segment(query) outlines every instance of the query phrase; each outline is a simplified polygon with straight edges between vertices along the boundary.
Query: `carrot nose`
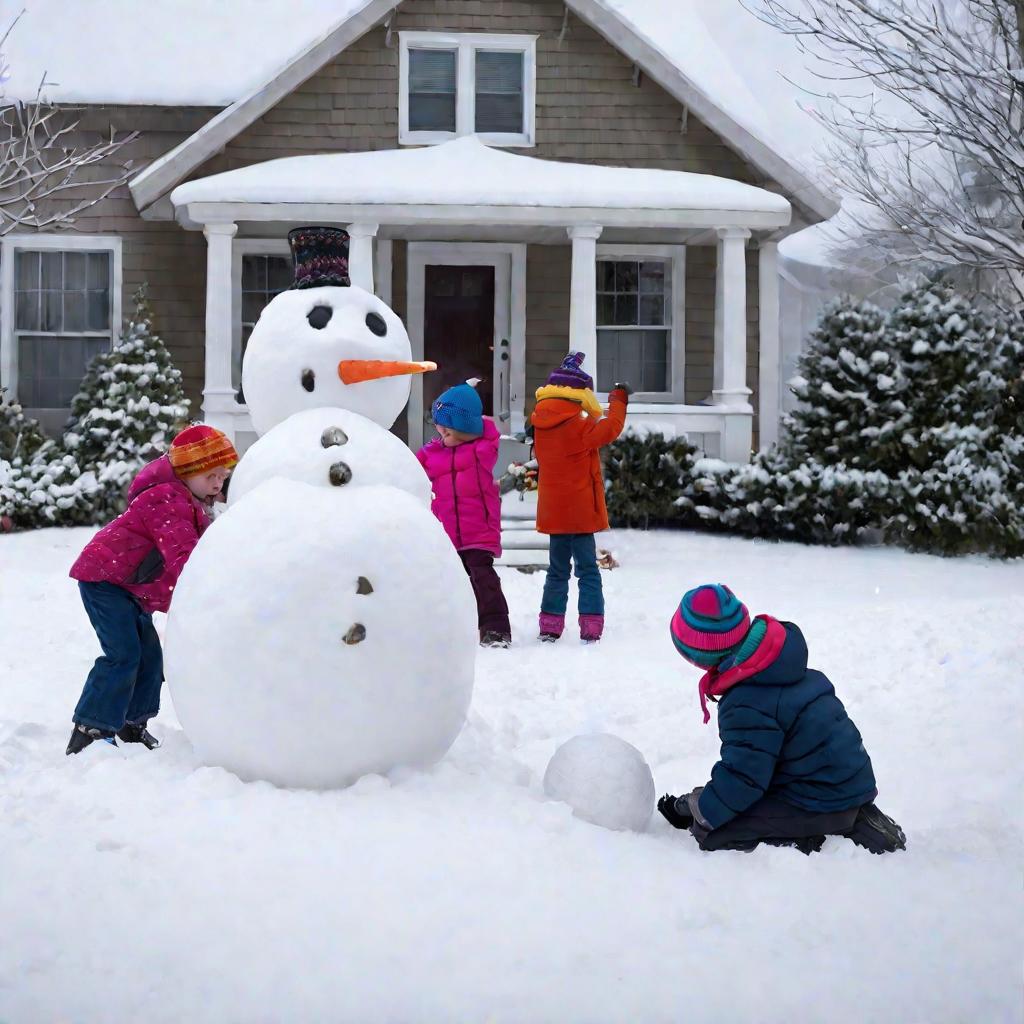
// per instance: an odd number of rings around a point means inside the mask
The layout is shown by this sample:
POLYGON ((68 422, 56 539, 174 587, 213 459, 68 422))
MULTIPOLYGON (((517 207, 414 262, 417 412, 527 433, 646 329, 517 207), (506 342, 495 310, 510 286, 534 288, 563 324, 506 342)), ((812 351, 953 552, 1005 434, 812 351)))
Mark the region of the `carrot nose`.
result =
POLYGON ((338 373, 341 380, 346 385, 390 377, 426 373, 437 369, 436 364, 428 361, 410 362, 379 360, 341 360, 338 365, 338 373))

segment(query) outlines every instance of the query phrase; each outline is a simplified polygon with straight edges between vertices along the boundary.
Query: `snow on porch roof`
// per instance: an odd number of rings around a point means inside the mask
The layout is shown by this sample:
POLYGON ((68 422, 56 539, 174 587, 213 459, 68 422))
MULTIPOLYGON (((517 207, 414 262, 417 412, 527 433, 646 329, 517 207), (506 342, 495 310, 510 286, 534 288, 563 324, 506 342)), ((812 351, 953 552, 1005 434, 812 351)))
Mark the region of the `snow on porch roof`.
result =
MULTIPOLYGON (((638 215, 637 226, 721 226, 776 227, 788 225, 792 209, 785 197, 733 180, 693 172, 603 166, 546 160, 492 148, 471 136, 431 147, 281 158, 202 178, 177 186, 170 195, 181 221, 203 223, 211 211, 199 210, 196 205, 245 206, 232 217, 244 220, 279 219, 282 206, 307 207, 322 206, 428 208, 419 219, 428 219, 441 208, 473 208, 517 210, 516 222, 573 223, 599 212, 617 211, 603 222, 623 222, 622 212, 638 215), (582 216, 564 216, 571 210, 582 216)), ((222 211, 210 219, 224 219, 222 211)))

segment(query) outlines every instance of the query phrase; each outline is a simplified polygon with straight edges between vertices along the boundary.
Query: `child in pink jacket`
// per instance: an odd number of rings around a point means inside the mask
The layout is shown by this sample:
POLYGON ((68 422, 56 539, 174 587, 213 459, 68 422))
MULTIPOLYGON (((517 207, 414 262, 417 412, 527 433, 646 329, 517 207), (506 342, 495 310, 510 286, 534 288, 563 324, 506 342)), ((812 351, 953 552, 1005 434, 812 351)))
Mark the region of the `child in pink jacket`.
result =
POLYGON ((160 744, 146 729, 148 720, 157 714, 163 674, 162 651, 152 620, 152 611, 167 612, 175 585, 185 563, 211 521, 207 506, 220 494, 229 471, 239 460, 232 443, 222 432, 203 424, 187 428, 175 437, 167 454, 143 467, 127 490, 128 508, 89 542, 69 572, 79 583, 81 598, 104 651, 90 672, 72 719, 75 724, 66 752, 75 755, 95 740, 141 742, 150 750, 160 744))
POLYGON ((471 581, 477 603, 481 646, 508 648, 511 644, 511 631, 507 604, 493 562, 501 553, 500 497, 493 473, 498 454, 499 434, 494 422, 482 416, 482 401, 471 382, 448 388, 432 405, 432 417, 439 436, 420 449, 417 456, 431 480, 433 492, 432 511, 442 524, 456 548, 471 581))

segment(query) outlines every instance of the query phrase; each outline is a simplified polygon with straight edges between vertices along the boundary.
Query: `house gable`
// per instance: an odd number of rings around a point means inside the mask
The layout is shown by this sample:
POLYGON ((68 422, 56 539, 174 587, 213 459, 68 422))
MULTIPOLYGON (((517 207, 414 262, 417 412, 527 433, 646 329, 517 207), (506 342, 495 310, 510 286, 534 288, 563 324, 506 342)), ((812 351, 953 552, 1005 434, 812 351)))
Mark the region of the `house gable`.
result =
POLYGON ((392 12, 393 4, 372 1, 303 54, 263 89, 221 112, 205 128, 143 172, 132 183, 133 196, 141 209, 181 180, 276 157, 306 153, 394 148, 398 146, 398 30, 527 33, 538 33, 537 102, 537 156, 712 173, 775 189, 793 201, 804 218, 815 222, 833 211, 834 205, 811 182, 724 115, 661 56, 596 0, 519 0, 484 7, 476 0, 412 0, 392 12), (712 130, 698 111, 705 111, 719 130, 712 130), (653 74, 637 59, 649 61, 653 74), (579 16, 565 16, 570 6, 579 16), (613 31, 616 47, 606 40, 613 31))
POLYGON ((564 4, 559 0, 537 0, 503 5, 483 19, 473 0, 420 0, 399 9, 389 26, 372 29, 236 136, 222 152, 195 170, 191 177, 200 177, 280 157, 331 152, 349 152, 398 148, 399 31, 478 31, 537 34, 536 146, 516 151, 543 158, 713 174, 764 187, 773 184, 649 76, 636 74, 633 63, 587 24, 574 19, 563 36, 564 4))

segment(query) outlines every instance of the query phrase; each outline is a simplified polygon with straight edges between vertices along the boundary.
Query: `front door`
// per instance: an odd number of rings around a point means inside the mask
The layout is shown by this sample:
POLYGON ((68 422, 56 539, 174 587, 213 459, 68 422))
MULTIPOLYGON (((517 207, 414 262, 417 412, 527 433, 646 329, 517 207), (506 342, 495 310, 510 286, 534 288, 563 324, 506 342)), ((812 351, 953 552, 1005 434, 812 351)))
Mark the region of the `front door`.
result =
POLYGON ((484 414, 493 417, 493 376, 495 333, 495 267, 483 265, 428 265, 424 269, 424 358, 437 364, 438 370, 423 377, 423 410, 426 438, 432 436, 431 409, 434 400, 449 387, 474 377, 482 379, 477 389, 482 401, 484 414))

